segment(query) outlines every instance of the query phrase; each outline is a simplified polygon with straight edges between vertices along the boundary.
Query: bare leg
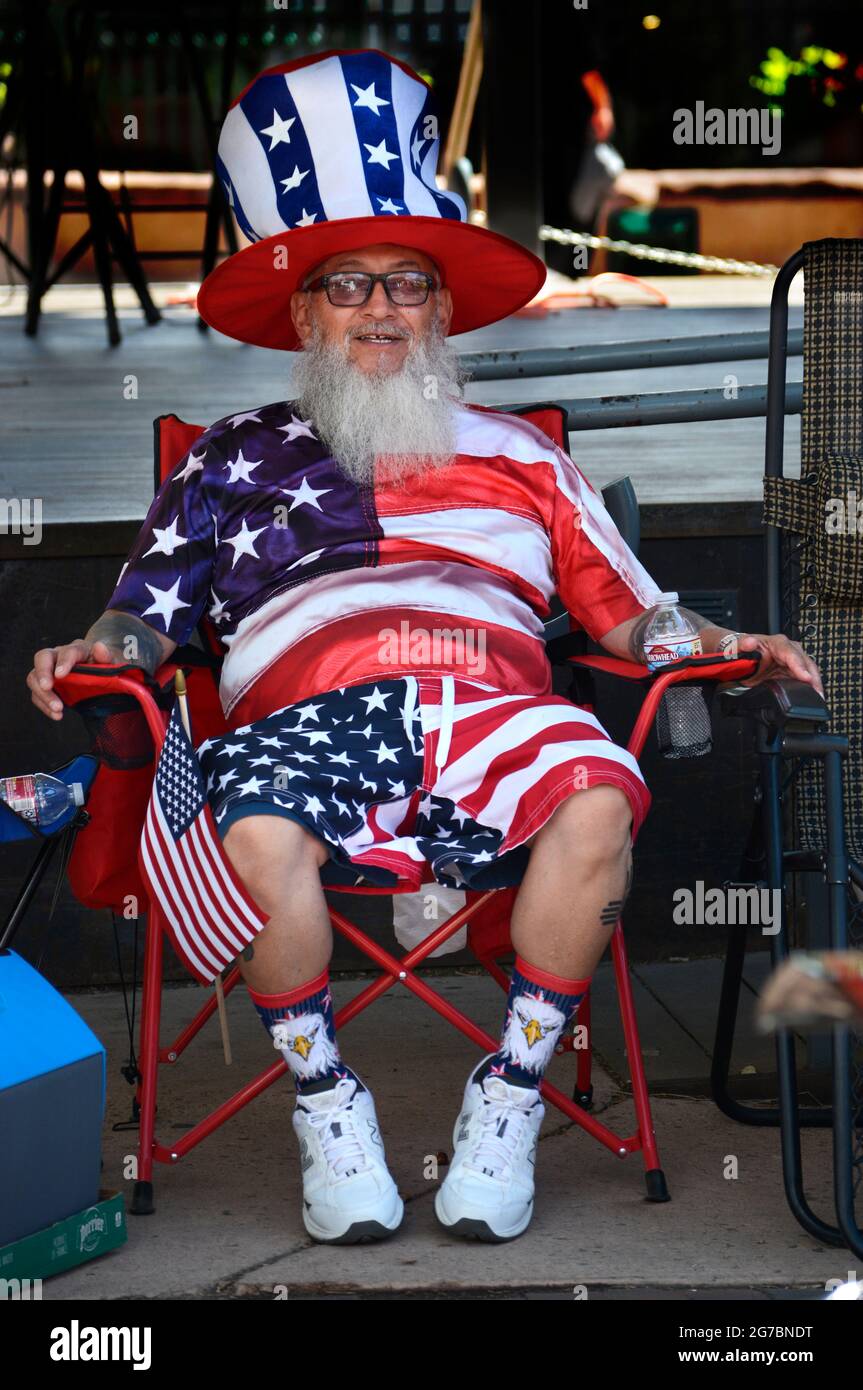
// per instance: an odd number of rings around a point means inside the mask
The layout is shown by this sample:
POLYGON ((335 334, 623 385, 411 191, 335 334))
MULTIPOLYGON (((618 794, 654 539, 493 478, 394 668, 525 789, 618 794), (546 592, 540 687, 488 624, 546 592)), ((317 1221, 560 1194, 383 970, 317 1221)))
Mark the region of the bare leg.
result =
POLYGON ((591 976, 611 936, 631 882, 631 807, 623 790, 604 784, 576 792, 563 802, 531 843, 530 862, 518 893, 511 920, 511 936, 514 948, 529 963, 567 979, 585 979, 591 976))
POLYGON ((230 827, 223 842, 226 853, 256 902, 271 919, 238 961, 245 982, 259 994, 283 993, 317 977, 328 964, 332 951, 332 929, 319 875, 320 866, 329 858, 328 846, 296 822, 271 815, 260 815, 241 818, 230 827))

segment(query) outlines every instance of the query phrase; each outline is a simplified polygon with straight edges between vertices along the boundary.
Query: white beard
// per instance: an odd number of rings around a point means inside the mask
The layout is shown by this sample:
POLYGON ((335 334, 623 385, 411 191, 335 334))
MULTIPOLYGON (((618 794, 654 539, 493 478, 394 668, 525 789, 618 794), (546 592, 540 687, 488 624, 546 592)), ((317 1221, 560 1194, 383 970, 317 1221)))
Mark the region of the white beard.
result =
POLYGON ((399 372, 364 372, 345 356, 346 348, 323 341, 316 323, 309 341, 293 361, 292 394, 304 416, 312 419, 316 434, 325 442, 339 466, 357 484, 371 484, 376 473, 384 481, 397 482, 426 469, 443 467, 452 462, 455 453, 458 400, 467 374, 459 365, 457 355, 435 325, 424 338, 415 338, 399 372))

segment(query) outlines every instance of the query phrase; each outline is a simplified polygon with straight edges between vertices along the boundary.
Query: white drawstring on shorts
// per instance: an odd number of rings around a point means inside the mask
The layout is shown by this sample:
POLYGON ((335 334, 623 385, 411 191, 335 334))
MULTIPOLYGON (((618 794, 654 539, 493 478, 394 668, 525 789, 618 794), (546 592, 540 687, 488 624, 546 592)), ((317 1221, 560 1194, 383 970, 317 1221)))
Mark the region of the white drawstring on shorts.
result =
POLYGON ((405 730, 409 743, 414 754, 421 754, 423 750, 422 735, 421 727, 419 740, 415 740, 413 728, 417 703, 418 683, 415 677, 409 675, 405 677, 406 685, 405 703, 402 712, 405 730))
POLYGON ((435 760, 437 768, 442 768, 445 764, 450 748, 453 727, 455 706, 454 689, 454 679, 452 675, 446 674, 441 677, 441 719, 438 743, 435 760))

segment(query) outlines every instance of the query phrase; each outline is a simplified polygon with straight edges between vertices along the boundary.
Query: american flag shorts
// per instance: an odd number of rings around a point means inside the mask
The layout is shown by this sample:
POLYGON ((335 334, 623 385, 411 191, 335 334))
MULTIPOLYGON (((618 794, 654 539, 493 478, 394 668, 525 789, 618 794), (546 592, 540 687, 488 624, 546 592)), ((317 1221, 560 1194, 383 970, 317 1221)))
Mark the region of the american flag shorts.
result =
POLYGON ((447 674, 439 677, 407 676, 325 692, 203 743, 197 751, 217 829, 222 839, 236 819, 251 814, 278 814, 295 820, 328 844, 331 856, 323 872, 323 882, 417 889, 429 874, 446 886, 482 890, 518 885, 527 866, 528 842, 572 792, 605 783, 621 787, 631 803, 633 842, 652 801, 634 756, 612 741, 594 714, 558 695, 507 695, 472 680, 447 674))

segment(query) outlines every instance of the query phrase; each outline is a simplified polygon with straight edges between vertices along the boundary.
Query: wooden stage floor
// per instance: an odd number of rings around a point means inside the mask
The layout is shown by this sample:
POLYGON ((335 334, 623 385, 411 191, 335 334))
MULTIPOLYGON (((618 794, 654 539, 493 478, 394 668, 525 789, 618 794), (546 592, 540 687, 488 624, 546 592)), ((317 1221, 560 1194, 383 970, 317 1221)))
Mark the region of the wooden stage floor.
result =
MULTIPOLYGON (((146 327, 127 287, 116 287, 124 338, 119 348, 108 348, 99 292, 96 286, 60 286, 49 294, 38 338, 26 339, 22 329, 23 291, 0 292, 0 497, 42 497, 44 528, 138 522, 145 514, 152 492, 152 419, 170 411, 201 424, 290 395, 290 356, 249 347, 198 328, 189 307, 168 306, 161 324, 146 327)), ((583 432, 570 438, 574 456, 597 488, 628 472, 648 513, 669 504, 756 503, 761 496, 765 420, 756 419, 583 432)), ((570 309, 541 318, 514 318, 453 340, 460 350, 566 345, 767 329, 770 281, 742 282, 725 277, 669 279, 655 281, 671 294, 671 308, 570 309)), ((766 380, 766 359, 752 361, 467 385, 466 399, 488 404, 704 387, 720 388, 730 372, 744 385, 766 380)), ((799 417, 787 418, 788 470, 795 473, 799 456, 799 417)), ((161 307, 179 288, 174 285, 155 285, 154 296, 161 307)), ((799 293, 792 296, 791 326, 802 323, 799 293)), ((800 358, 789 363, 789 378, 800 378, 800 358)))

